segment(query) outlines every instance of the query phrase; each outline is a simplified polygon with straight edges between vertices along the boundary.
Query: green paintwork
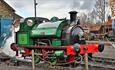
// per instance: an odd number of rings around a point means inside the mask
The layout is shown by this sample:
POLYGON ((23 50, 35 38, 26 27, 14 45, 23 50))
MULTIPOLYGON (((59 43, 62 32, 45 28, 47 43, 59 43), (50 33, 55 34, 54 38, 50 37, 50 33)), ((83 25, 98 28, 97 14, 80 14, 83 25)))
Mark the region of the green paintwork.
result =
MULTIPOLYGON (((29 26, 28 27, 27 22, 22 22, 20 25, 20 31, 30 31, 33 27, 33 26, 29 26)), ((34 25, 34 21, 33 24, 34 25)))
POLYGON ((49 20, 53 22, 59 21, 59 18, 57 17, 53 17, 49 20))
POLYGON ((40 24, 40 22, 35 22, 35 18, 25 18, 23 22, 20 23, 20 31, 28 31, 32 30, 32 28, 36 25, 40 24), (33 21, 32 26, 30 26, 27 24, 27 20, 32 20, 33 21))
POLYGON ((56 39, 57 40, 52 40, 52 46, 61 46, 61 41, 56 39))
POLYGON ((17 44, 20 45, 28 45, 28 46, 33 44, 33 42, 30 38, 30 36, 29 32, 18 32, 17 35, 17 44))
POLYGON ((54 55, 59 58, 62 57, 64 57, 64 51, 55 51, 54 55))
POLYGON ((44 37, 51 36, 60 37, 61 36, 61 32, 64 26, 68 24, 63 20, 63 21, 52 22, 48 22, 42 23, 35 27, 34 26, 31 32, 31 36, 34 37, 39 37, 43 36, 44 37))
POLYGON ((19 34, 18 37, 18 43, 21 44, 27 44, 28 42, 28 35, 26 34, 19 34))

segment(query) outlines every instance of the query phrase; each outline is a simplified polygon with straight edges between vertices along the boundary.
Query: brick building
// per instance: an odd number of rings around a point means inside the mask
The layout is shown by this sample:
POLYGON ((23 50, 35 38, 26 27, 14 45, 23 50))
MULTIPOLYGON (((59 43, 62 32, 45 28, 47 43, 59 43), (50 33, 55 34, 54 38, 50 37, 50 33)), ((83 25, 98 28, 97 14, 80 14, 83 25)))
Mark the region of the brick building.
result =
POLYGON ((16 14, 14 9, 3 0, 0 0, 0 17, 4 17, 13 18, 13 20, 22 18, 22 17, 16 14))
MULTIPOLYGON (((93 33, 98 37, 100 37, 100 39, 104 37, 106 33, 107 34, 110 33, 112 30, 112 21, 111 17, 108 17, 108 21, 104 22, 106 23, 102 23, 92 24, 94 23, 90 24, 86 23, 87 24, 81 24, 81 25, 84 29, 88 29, 89 31, 89 33, 93 33)), ((90 35, 89 36, 90 38, 90 35)))

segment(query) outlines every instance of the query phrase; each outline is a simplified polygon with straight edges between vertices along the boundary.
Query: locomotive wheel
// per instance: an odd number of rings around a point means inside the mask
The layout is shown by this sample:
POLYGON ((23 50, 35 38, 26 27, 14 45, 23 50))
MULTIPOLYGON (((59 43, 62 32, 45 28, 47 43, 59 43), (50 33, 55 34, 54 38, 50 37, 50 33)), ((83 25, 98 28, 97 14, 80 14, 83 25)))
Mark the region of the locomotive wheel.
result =
POLYGON ((39 54, 38 56, 35 52, 34 57, 35 64, 38 64, 40 61, 39 54))
POLYGON ((52 58, 50 61, 51 66, 52 65, 55 65, 57 62, 57 58, 52 58))
POLYGON ((75 58, 76 62, 74 63, 78 63, 78 64, 82 62, 83 58, 82 55, 78 54, 75 58))
POLYGON ((35 50, 34 57, 35 64, 38 64, 40 61, 39 55, 37 54, 39 54, 39 50, 35 49, 34 52, 35 50))

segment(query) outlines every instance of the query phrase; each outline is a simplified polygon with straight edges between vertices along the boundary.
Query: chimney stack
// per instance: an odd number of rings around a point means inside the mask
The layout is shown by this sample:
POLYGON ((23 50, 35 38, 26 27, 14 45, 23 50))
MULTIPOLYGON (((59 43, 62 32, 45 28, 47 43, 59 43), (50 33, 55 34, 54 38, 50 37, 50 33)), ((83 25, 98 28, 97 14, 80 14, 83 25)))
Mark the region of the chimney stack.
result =
POLYGON ((74 11, 71 11, 69 12, 70 16, 70 20, 71 24, 72 22, 76 23, 76 17, 78 12, 74 11))

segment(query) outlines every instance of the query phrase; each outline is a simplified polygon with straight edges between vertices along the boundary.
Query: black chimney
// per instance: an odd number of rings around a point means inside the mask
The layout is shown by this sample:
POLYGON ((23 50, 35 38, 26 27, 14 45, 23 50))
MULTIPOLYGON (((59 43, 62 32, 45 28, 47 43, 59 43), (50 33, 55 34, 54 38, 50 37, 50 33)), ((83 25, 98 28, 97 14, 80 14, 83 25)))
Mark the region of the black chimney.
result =
POLYGON ((74 11, 71 11, 69 12, 70 16, 70 21, 71 23, 74 22, 76 23, 76 17, 78 12, 74 11))

